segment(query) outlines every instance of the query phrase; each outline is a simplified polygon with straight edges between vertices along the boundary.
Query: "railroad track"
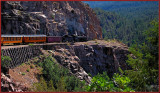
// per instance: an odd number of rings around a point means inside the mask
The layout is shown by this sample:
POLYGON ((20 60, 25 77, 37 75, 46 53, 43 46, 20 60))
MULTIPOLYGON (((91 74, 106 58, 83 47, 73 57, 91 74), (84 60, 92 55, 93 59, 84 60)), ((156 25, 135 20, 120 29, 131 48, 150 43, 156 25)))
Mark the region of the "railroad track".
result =
POLYGON ((1 46, 1 51, 3 49, 16 48, 22 47, 35 46, 36 44, 36 46, 40 45, 38 46, 47 45, 64 45, 68 43, 43 43, 39 44, 35 43, 32 43, 32 45, 27 44, 29 45, 5 45, 1 46))

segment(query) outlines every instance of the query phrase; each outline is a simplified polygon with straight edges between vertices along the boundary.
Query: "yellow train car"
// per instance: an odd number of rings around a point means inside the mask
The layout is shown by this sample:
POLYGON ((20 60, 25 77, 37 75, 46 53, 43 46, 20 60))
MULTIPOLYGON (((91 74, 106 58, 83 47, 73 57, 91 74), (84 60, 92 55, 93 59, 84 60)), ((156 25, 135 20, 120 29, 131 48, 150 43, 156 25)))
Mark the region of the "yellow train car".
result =
POLYGON ((36 43, 41 42, 46 42, 46 35, 24 35, 23 38, 23 42, 26 43, 35 43, 38 42, 36 43))
POLYGON ((14 43, 18 44, 22 43, 22 40, 23 36, 21 35, 1 35, 1 42, 2 46, 4 44, 16 44, 14 43))

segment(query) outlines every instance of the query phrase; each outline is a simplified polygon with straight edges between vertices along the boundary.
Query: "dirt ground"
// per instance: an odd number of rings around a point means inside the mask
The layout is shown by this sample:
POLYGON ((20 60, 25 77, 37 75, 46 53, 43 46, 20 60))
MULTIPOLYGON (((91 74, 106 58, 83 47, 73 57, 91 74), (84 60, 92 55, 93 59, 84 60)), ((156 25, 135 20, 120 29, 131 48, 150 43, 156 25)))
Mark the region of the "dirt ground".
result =
POLYGON ((38 80, 37 75, 41 74, 41 72, 42 68, 37 66, 32 62, 27 62, 29 63, 24 63, 19 66, 14 68, 15 69, 10 69, 9 72, 9 74, 12 80, 15 82, 21 83, 23 85, 29 88, 31 88, 32 84, 36 82, 38 82, 38 80))

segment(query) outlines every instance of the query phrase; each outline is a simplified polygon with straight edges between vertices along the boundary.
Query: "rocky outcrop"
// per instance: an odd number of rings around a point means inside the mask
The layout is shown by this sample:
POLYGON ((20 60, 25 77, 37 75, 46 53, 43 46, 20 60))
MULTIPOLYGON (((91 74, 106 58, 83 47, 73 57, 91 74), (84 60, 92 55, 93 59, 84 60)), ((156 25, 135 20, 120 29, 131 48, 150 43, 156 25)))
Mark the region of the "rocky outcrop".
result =
POLYGON ((87 84, 88 83, 89 84, 91 80, 91 77, 89 76, 88 75, 84 70, 79 64, 80 60, 75 54, 75 53, 72 48, 73 47, 67 46, 69 47, 63 47, 65 48, 60 47, 56 47, 56 49, 48 51, 54 55, 52 55, 57 61, 58 62, 65 67, 68 68, 71 73, 81 80, 85 80, 87 84))
POLYGON ((110 77, 112 77, 114 73, 120 72, 118 71, 119 67, 123 70, 130 69, 126 62, 127 58, 127 55, 130 54, 130 53, 126 47, 113 46, 101 45, 94 45, 96 44, 91 45, 87 45, 83 44, 85 45, 75 45, 74 47, 74 51, 76 55, 80 60, 79 63, 84 70, 88 73, 89 73, 93 76, 99 74, 97 73, 101 73, 101 74, 106 71, 110 77))
POLYGON ((5 92, 7 91, 8 92, 23 92, 29 90, 27 88, 18 82, 15 82, 11 79, 2 73, 1 74, 1 88, 2 90, 0 91, 5 92))
POLYGON ((98 73, 108 72, 107 73, 110 78, 111 77, 112 77, 114 73, 118 73, 119 72, 119 68, 123 69, 121 70, 132 69, 126 64, 127 56, 131 53, 128 51, 128 47, 120 43, 116 42, 111 42, 103 43, 106 41, 89 41, 87 42, 78 42, 73 45, 69 45, 66 47, 57 47, 50 51, 60 64, 67 68, 76 76, 81 80, 86 80, 89 84, 91 79, 88 75, 89 72, 92 76, 99 74, 98 73))
POLYGON ((79 1, 3 1, 2 4, 2 28, 1 33, 4 34, 45 34, 51 36, 61 36, 65 34, 70 34, 68 35, 75 34, 81 36, 86 35, 89 40, 92 39, 102 39, 102 32, 99 21, 96 15, 90 7, 83 3, 79 1))

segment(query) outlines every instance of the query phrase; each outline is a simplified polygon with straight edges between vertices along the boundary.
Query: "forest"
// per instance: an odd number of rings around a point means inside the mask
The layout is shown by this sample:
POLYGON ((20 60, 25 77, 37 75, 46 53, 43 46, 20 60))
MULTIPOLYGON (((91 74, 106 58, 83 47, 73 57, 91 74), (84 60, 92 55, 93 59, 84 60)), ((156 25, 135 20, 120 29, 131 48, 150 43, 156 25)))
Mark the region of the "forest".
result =
POLYGON ((100 2, 96 1, 90 2, 85 1, 85 3, 87 3, 93 8, 99 19, 100 20, 103 31, 103 35, 104 39, 117 39, 130 46, 135 43, 141 44, 142 43, 145 41, 145 35, 142 33, 146 30, 151 26, 150 23, 153 20, 158 20, 158 2, 142 2, 144 1, 139 2, 135 1, 136 2, 130 2, 128 1, 124 2, 116 1, 100 2))

